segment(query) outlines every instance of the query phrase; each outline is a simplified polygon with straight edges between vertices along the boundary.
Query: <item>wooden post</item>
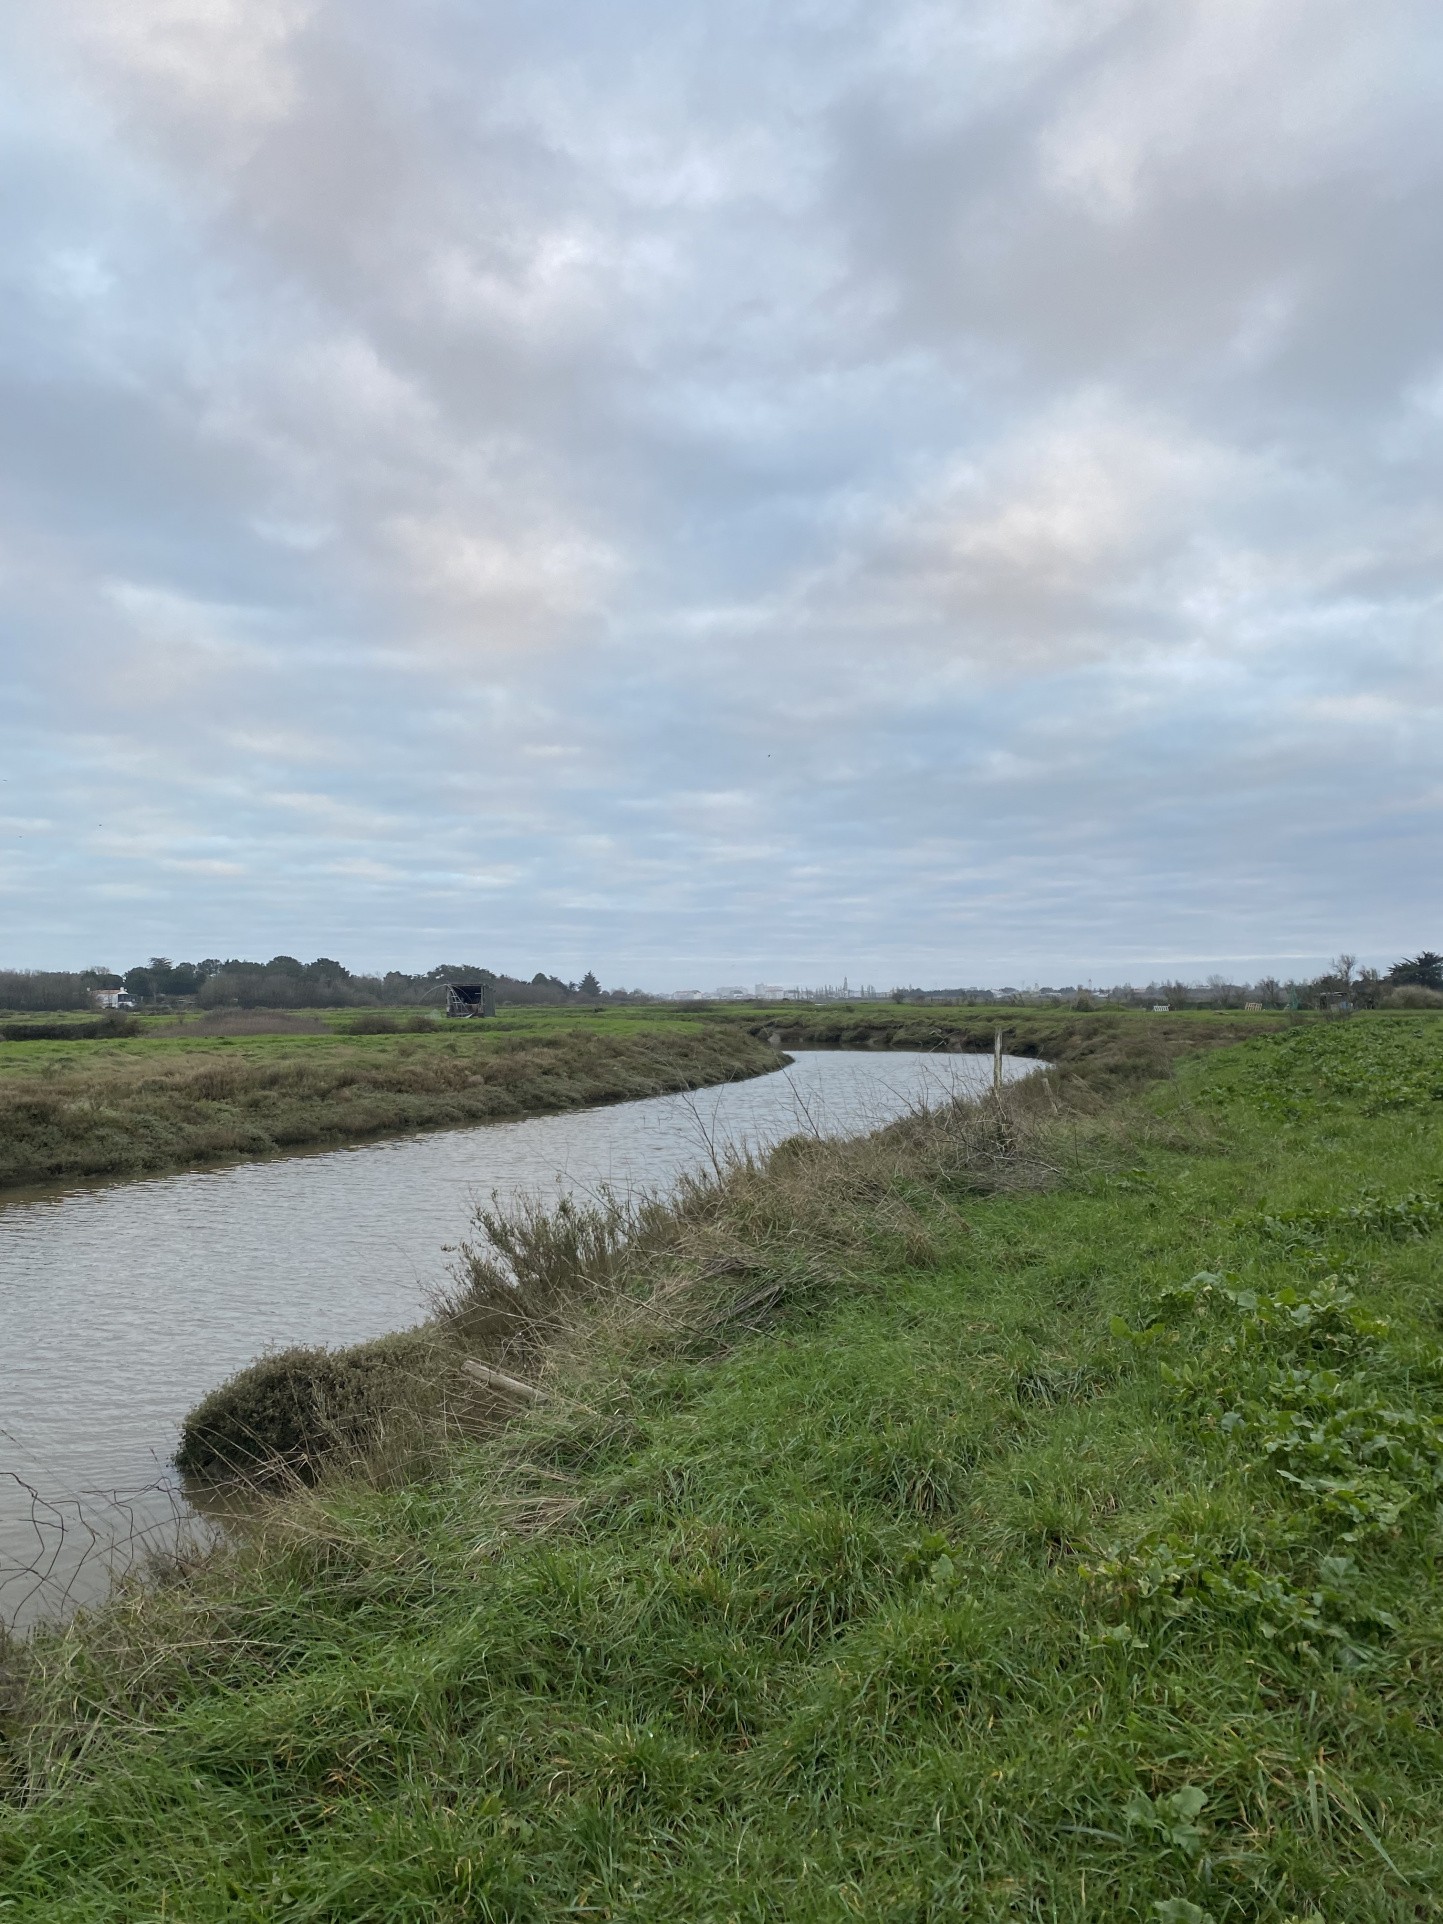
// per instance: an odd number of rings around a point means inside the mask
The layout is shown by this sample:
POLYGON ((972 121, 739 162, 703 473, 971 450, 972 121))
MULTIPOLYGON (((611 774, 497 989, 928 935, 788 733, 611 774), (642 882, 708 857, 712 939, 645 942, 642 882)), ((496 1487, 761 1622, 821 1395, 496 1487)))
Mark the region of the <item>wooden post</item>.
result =
POLYGON ((517 1379, 478 1361, 468 1359, 461 1363, 462 1372, 474 1381, 502 1395, 521 1401, 533 1403, 546 1400, 548 1394, 545 1390, 517 1379))
POLYGON ((1003 1031, 999 1027, 995 1033, 993 1057, 993 1094, 1000 1097, 1003 1085, 1003 1069, 1002 1065, 1003 1049, 1003 1031))

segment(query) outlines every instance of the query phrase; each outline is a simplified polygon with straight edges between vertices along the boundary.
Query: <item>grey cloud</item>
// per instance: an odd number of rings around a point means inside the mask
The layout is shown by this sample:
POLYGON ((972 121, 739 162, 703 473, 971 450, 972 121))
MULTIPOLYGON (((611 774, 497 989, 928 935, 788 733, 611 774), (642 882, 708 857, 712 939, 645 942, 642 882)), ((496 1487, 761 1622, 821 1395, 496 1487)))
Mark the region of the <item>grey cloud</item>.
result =
POLYGON ((1429 8, 1277 2, 709 7, 426 4, 400 16, 368 0, 142 0, 100 11, 70 0, 6 25, 17 94, 6 171, 24 186, 0 212, 9 299, 0 349, 0 689, 0 878, 5 961, 271 945, 419 964, 460 949, 612 979, 1039 975, 1418 945, 1413 879, 1436 853, 1439 546, 1439 73, 1429 8))

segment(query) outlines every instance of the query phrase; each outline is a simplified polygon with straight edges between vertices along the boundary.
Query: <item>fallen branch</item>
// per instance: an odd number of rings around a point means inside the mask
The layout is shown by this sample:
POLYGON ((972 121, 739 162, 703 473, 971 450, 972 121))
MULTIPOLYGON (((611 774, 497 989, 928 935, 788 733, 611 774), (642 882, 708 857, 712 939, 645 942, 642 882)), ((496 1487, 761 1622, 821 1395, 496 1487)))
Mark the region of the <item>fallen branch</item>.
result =
POLYGON ((460 1363, 462 1372, 474 1381, 499 1394, 530 1403, 546 1401, 549 1393, 545 1390, 517 1379, 481 1362, 468 1359, 460 1363))

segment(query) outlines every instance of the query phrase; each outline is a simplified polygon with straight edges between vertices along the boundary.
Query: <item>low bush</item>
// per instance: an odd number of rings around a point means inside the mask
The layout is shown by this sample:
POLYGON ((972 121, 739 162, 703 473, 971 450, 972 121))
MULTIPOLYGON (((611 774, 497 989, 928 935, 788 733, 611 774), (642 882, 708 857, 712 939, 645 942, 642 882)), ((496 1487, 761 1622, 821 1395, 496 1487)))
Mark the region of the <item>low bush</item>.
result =
POLYGON ((37 1041, 76 1041, 132 1037, 141 1033, 141 1025, 135 1017, 118 1014, 107 1014, 93 1021, 85 1022, 48 1022, 32 1020, 0 1024, 0 1040, 14 1042, 37 1041))
POLYGON ((403 1437, 409 1446, 434 1433, 447 1360, 435 1333, 417 1330, 339 1349, 297 1347, 265 1356, 212 1391, 186 1417, 175 1462, 184 1473, 212 1481, 313 1483, 325 1464, 375 1456, 403 1437))

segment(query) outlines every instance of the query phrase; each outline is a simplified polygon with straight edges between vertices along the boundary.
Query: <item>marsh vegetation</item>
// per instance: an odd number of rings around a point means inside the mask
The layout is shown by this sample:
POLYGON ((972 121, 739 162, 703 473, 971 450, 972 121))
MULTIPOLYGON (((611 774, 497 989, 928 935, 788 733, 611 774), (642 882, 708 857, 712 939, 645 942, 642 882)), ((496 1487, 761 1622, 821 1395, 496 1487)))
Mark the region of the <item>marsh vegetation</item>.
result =
POLYGON ((1443 1473, 1436 1237, 1443 1222, 1443 1027, 1423 1015, 1299 1029, 1180 1060, 1171 1079, 1122 1096, 1042 1077, 998 1105, 911 1118, 863 1144, 796 1142, 698 1181, 668 1212, 485 1222, 447 1311, 463 1344, 502 1358, 545 1397, 507 1406, 409 1471, 382 1460, 283 1499, 245 1547, 170 1575, 14 1658, 7 1715, 11 1811, 0 1823, 0 1888, 25 1919, 275 1916, 897 1919, 956 1916, 1387 1923, 1430 1915, 1443 1877, 1437 1506, 1443 1473))
POLYGON ((0 1187, 141 1174, 230 1157, 251 1157, 420 1129, 488 1122, 703 1086, 765 1072, 783 1061, 777 1050, 745 1030, 676 1019, 655 1021, 571 1014, 550 1024, 520 1016, 488 1024, 435 1023, 423 1016, 412 1033, 402 1018, 230 1013, 179 1024, 161 1023, 93 1038, 0 1042, 0 1187))

